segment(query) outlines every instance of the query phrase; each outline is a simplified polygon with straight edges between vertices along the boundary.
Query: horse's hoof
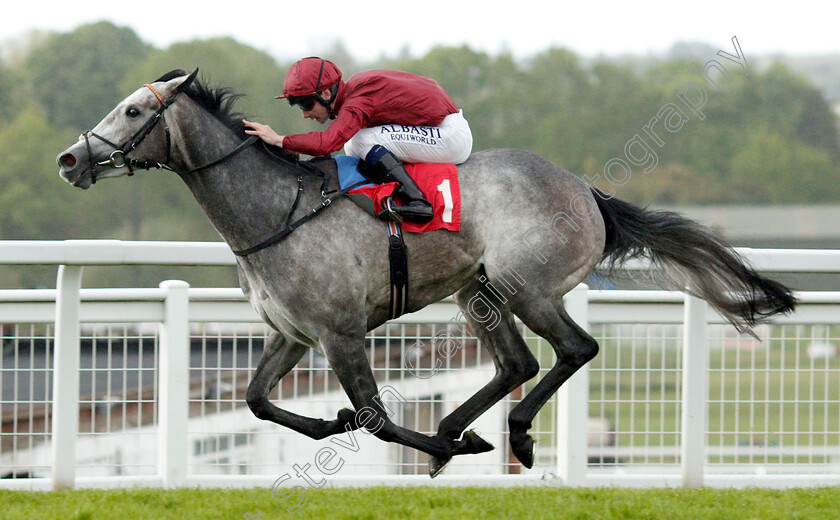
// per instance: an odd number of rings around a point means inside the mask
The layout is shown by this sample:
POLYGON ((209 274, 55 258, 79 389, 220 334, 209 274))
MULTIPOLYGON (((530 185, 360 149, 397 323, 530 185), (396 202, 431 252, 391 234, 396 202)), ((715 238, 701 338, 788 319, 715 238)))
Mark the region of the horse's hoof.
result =
POLYGON ((474 454, 487 452, 493 450, 494 446, 482 438, 473 430, 469 430, 463 434, 462 441, 466 443, 466 451, 463 453, 474 454))
POLYGON ((443 470, 448 464, 452 460, 451 456, 444 458, 439 458, 430 454, 429 459, 429 472, 430 478, 434 478, 443 471, 443 470))
POLYGON ((534 443, 531 436, 527 434, 519 434, 517 435, 511 435, 510 440, 511 448, 514 455, 524 467, 531 469, 534 462, 534 443))

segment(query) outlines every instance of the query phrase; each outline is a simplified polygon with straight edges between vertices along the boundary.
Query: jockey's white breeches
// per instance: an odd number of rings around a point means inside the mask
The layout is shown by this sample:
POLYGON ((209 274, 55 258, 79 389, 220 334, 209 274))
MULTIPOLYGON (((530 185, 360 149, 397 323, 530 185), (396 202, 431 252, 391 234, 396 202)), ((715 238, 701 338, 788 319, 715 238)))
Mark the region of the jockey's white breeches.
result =
POLYGON ((365 128, 357 132, 343 147, 346 154, 364 159, 370 149, 375 145, 381 145, 390 151, 403 162, 416 163, 440 163, 459 164, 465 162, 471 153, 473 141, 469 124, 463 116, 463 111, 448 115, 438 127, 422 126, 408 126, 392 124, 365 128))

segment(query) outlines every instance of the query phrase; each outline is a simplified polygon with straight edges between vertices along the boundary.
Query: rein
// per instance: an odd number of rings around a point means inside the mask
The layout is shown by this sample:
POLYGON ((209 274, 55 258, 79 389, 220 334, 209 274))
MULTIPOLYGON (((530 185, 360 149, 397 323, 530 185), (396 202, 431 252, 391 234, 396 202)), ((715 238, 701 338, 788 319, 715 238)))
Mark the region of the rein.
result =
POLYGON ((237 256, 244 257, 260 251, 278 243, 284 239, 296 229, 303 224, 314 218, 319 213, 331 205, 333 201, 345 195, 348 191, 360 186, 371 183, 367 180, 361 181, 342 190, 335 192, 327 197, 322 190, 323 200, 321 204, 299 219, 291 223, 289 223, 298 205, 303 189, 303 179, 302 175, 298 177, 298 191, 294 202, 288 213, 282 229, 277 233, 268 238, 256 245, 246 249, 240 250, 232 250, 233 254, 237 256))
POLYGON ((296 229, 313 218, 319 213, 331 205, 336 200, 354 188, 370 183, 370 180, 363 180, 343 189, 328 193, 328 188, 330 176, 320 169, 310 163, 304 163, 294 162, 276 155, 266 148, 269 155, 279 162, 284 162, 292 166, 321 176, 323 180, 321 189, 322 203, 312 209, 304 216, 293 222, 290 222, 299 204, 303 191, 303 174, 297 175, 298 187, 295 199, 287 215, 281 230, 275 234, 252 247, 240 250, 232 250, 234 255, 244 257, 260 251, 278 243, 283 240, 296 229))
MULTIPOLYGON (((118 145, 90 130, 83 134, 91 170, 91 183, 95 184, 97 179, 96 170, 97 166, 108 166, 114 168, 127 167, 129 171, 128 176, 134 175, 134 168, 141 168, 148 171, 152 168, 174 171, 168 164, 171 154, 171 133, 167 122, 164 113, 177 99, 189 83, 180 86, 176 92, 166 100, 149 84, 142 85, 151 90, 160 103, 158 110, 145 122, 143 126, 122 145, 118 145), (166 140, 166 158, 163 162, 143 161, 128 157, 129 153, 139 146, 161 120, 164 124, 166 140), (94 162, 90 140, 91 136, 114 148, 108 160, 98 162, 94 162)), ((255 136, 250 136, 231 151, 217 159, 208 163, 185 172, 175 172, 182 175, 188 175, 217 165, 228 160, 257 142, 259 138, 255 136)))
MULTIPOLYGON (((251 146, 261 139, 256 136, 250 136, 229 152, 217 159, 183 173, 178 172, 168 165, 171 152, 171 135, 164 113, 177 99, 192 80, 188 79, 172 96, 165 100, 149 83, 143 85, 151 90, 160 103, 158 110, 145 122, 143 126, 122 145, 118 145, 90 130, 83 134, 90 164, 92 185, 96 183, 97 166, 108 166, 114 168, 128 167, 130 177, 134 172, 134 167, 148 170, 152 168, 169 170, 183 175, 187 175, 207 169, 227 161, 251 146), (166 159, 161 162, 137 160, 128 156, 151 132, 162 119, 166 137, 166 159), (114 149, 108 160, 94 162, 90 141, 91 137, 98 139, 114 149)), ((329 175, 310 163, 302 163, 286 159, 273 153, 267 148, 269 155, 279 162, 287 163, 291 167, 321 176, 323 180, 321 189, 322 203, 294 222, 291 221, 300 201, 303 191, 303 172, 298 175, 298 187, 295 199, 280 231, 256 245, 242 250, 233 250, 234 255, 242 257, 247 256, 279 243, 301 225, 310 220, 350 190, 370 182, 366 180, 352 185, 342 190, 328 193, 329 175)))

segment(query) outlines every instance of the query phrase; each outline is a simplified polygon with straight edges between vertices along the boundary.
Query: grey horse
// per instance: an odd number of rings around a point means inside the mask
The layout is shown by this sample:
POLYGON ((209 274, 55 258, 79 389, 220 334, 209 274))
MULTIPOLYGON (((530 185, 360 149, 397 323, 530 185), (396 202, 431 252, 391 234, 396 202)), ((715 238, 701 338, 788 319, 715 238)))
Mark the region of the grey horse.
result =
POLYGON ((508 415, 509 440, 513 453, 526 468, 534 464, 533 441, 528 432, 534 417, 565 380, 597 354, 599 344, 567 315, 562 298, 602 263, 609 271, 630 257, 650 257, 677 286, 704 299, 734 325, 743 331, 775 314, 793 311, 795 300, 789 289, 750 270, 733 250, 705 228, 674 213, 645 210, 599 192, 574 175, 526 150, 500 149, 476 152, 459 169, 462 203, 461 230, 406 234, 411 289, 408 306, 412 312, 452 294, 496 366, 494 378, 440 422, 436 436, 425 435, 394 424, 378 401, 378 390, 365 350, 365 333, 387 321, 390 301, 388 238, 382 223, 341 196, 315 218, 290 233, 289 222, 326 204, 318 177, 302 174, 313 166, 334 173, 334 162, 326 157, 298 164, 288 154, 246 142, 240 116, 232 112, 233 97, 227 89, 210 89, 182 71, 174 71, 128 96, 91 131, 57 157, 61 178, 84 190, 99 179, 130 174, 139 168, 164 167, 178 173, 226 243, 239 254, 237 261, 241 287, 256 311, 273 330, 248 387, 246 401, 255 415, 317 439, 376 424, 375 436, 430 454, 430 476, 436 476, 453 456, 486 451, 493 447, 466 427, 508 393, 537 375, 540 366, 515 326, 515 317, 551 344, 557 356, 554 366, 508 415), (278 407, 268 399, 269 393, 311 347, 323 352, 356 411, 344 408, 331 420, 301 416, 278 407))

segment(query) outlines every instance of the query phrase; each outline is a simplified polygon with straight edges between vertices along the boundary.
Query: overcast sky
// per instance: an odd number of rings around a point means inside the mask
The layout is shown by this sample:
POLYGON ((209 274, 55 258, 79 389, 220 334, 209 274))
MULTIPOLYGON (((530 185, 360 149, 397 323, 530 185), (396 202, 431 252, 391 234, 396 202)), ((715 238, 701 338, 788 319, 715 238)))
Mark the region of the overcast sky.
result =
POLYGON ((566 47, 581 55, 664 52, 676 41, 701 41, 729 51, 731 38, 736 34, 746 56, 765 53, 820 54, 840 52, 838 32, 840 5, 831 1, 761 2, 725 0, 656 2, 652 1, 612 2, 583 1, 570 4, 549 0, 448 0, 406 0, 289 2, 276 0, 178 2, 159 0, 127 2, 88 0, 75 2, 61 1, 6 2, 0 22, 0 45, 33 29, 68 32, 82 24, 103 20, 130 27, 145 41, 163 49, 175 42, 223 36, 229 36, 282 59, 293 59, 330 49, 335 41, 342 41, 353 56, 363 60, 396 55, 405 48, 418 57, 436 44, 453 45, 467 44, 474 49, 494 54, 504 49, 524 58, 554 45, 566 47))

